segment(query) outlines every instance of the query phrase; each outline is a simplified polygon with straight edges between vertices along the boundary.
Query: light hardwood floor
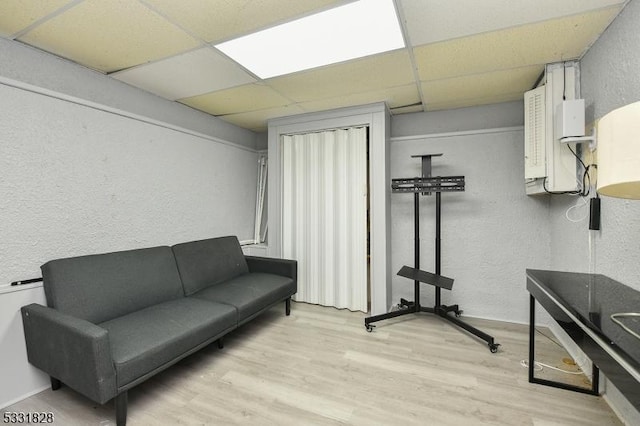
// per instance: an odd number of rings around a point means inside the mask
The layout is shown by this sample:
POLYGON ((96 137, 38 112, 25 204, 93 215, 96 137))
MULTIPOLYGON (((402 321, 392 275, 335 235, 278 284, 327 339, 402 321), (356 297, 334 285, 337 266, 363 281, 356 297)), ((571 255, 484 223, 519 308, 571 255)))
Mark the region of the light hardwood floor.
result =
MULTIPOLYGON (((427 425, 621 425, 619 420, 602 398, 531 384, 527 380, 527 370, 519 364, 528 355, 528 330, 527 326, 484 320, 467 320, 496 338, 502 345, 496 354, 491 354, 485 343, 429 314, 411 315, 380 322, 372 333, 367 333, 363 325, 364 314, 293 302, 291 317, 284 316, 284 306, 278 306, 225 338, 225 347, 221 350, 214 344, 191 356, 129 392, 129 425, 217 425, 240 424, 263 425, 393 425, 404 424, 427 425)), ((113 404, 99 406, 65 387, 55 392, 47 390, 1 411, 53 411, 56 425, 115 425, 113 404)), ((539 334, 537 340, 540 361, 568 368, 562 361, 566 354, 558 344, 539 334)), ((584 381, 584 376, 568 376, 560 373, 562 379, 584 381)))

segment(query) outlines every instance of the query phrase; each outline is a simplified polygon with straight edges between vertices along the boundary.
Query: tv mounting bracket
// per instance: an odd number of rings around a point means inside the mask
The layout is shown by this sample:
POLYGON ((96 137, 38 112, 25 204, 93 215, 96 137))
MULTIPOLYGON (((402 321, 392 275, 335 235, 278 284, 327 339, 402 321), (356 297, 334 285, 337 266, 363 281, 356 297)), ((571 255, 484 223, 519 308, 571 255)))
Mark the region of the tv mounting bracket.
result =
POLYGON ((462 311, 457 304, 448 306, 441 303, 441 289, 451 290, 454 280, 441 275, 441 192, 462 192, 465 188, 465 176, 431 177, 431 167, 432 157, 442 156, 442 154, 430 154, 426 155, 413 155, 412 158, 421 158, 422 177, 392 179, 392 193, 414 193, 414 267, 404 265, 397 274, 404 277, 414 280, 414 301, 400 300, 400 309, 383 314, 367 317, 364 321, 365 327, 368 332, 372 332, 374 327, 373 322, 421 312, 433 313, 485 341, 492 353, 496 353, 500 344, 496 343, 493 337, 459 319, 462 311), (420 269, 419 195, 430 195, 435 192, 436 205, 435 271, 435 275, 420 269), (420 305, 420 283, 429 284, 435 287, 435 302, 434 307, 424 307, 420 305))

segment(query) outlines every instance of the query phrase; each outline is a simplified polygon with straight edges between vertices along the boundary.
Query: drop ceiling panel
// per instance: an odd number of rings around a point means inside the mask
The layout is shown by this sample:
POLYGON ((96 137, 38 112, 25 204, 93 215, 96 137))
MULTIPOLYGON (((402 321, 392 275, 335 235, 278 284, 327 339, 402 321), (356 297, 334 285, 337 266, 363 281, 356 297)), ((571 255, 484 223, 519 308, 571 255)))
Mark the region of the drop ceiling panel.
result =
POLYGON ((408 106, 404 107, 390 108, 390 111, 392 115, 396 115, 408 113, 423 112, 424 110, 422 103, 418 105, 408 106))
POLYGON ((523 66, 548 63, 568 59, 579 58, 618 13, 619 9, 615 7, 594 12, 518 27, 417 47, 414 52, 420 79, 425 81, 523 66))
POLYGON ((465 99, 449 100, 437 103, 428 104, 427 108, 424 108, 428 111, 444 110, 462 108, 474 106, 487 105, 513 101, 522 100, 523 95, 520 91, 516 93, 504 94, 472 99, 465 99))
POLYGON ((285 96, 296 102, 302 102, 332 98, 338 98, 350 93, 355 94, 411 84, 415 81, 408 52, 403 49, 393 52, 370 56, 365 58, 275 78, 267 80, 266 83, 285 96))
POLYGON ((238 126, 243 127, 258 132, 263 132, 267 130, 267 121, 270 119, 300 114, 305 112, 301 108, 296 105, 291 105, 283 107, 273 108, 243 113, 233 114, 227 115, 220 117, 222 119, 238 126))
POLYGON ((625 0, 546 0, 524 1, 502 0, 455 0, 400 0, 401 7, 404 11, 407 29, 411 42, 414 46, 522 25, 560 17, 583 13, 614 5, 622 6, 625 0))
POLYGON ((474 105, 476 101, 490 98, 509 100, 519 99, 523 97, 523 93, 531 88, 544 69, 544 65, 532 66, 473 75, 427 82, 422 82, 422 88, 427 110, 431 109, 432 105, 461 103, 465 106, 474 105))
POLYGON ((255 82, 254 78, 246 72, 236 63, 209 47, 205 47, 155 62, 143 65, 112 74, 114 78, 171 100, 179 99, 255 82))
POLYGON ((0 0, 0 36, 12 38, 111 75, 119 80, 169 99, 178 101, 246 128, 263 131, 269 118, 380 101, 386 101, 393 114, 485 104, 521 98, 541 73, 543 64, 581 57, 627 2, 623 0, 538 0, 534 1, 492 0, 395 0, 403 13, 412 51, 403 49, 264 80, 258 80, 210 45, 347 3, 353 0, 173 0, 0 0))
POLYGON ((361 105, 378 102, 386 102, 389 108, 397 108, 420 103, 420 98, 418 90, 415 84, 412 84, 403 86, 355 94, 350 94, 346 93, 338 98, 332 98, 316 101, 311 101, 297 104, 307 112, 313 112, 327 110, 337 108, 361 105))
POLYGON ((327 0, 253 0, 190 0, 186 6, 183 1, 169 0, 143 0, 148 4, 193 34, 208 42, 218 42, 249 33, 270 26, 288 21, 298 17, 346 3, 345 1, 327 0))
POLYGON ((0 23, 0 36, 9 37, 23 30, 40 19, 45 17, 71 1, 69 0, 33 0, 26 2, 23 0, 4 0, 1 2, 0 23))
POLYGON ((137 1, 123 0, 86 0, 44 23, 18 39, 19 40, 100 71, 109 72, 170 56, 183 51, 192 49, 198 45, 198 41, 137 1))
POLYGON ((282 107, 292 103, 292 102, 264 84, 249 84, 193 97, 181 99, 179 101, 194 108, 207 112, 214 115, 222 115, 259 110, 276 107, 282 107))

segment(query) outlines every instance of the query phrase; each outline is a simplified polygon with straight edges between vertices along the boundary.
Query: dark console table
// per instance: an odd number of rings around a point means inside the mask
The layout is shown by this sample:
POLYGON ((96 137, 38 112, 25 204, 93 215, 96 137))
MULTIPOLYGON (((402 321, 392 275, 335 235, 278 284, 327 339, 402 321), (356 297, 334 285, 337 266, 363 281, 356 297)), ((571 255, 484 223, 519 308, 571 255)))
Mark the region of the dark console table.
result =
POLYGON ((585 393, 598 394, 598 370, 602 372, 630 402, 636 409, 640 409, 640 292, 600 274, 573 273, 527 269, 527 286, 530 296, 529 382, 552 386, 585 393), (534 377, 535 335, 535 305, 536 301, 550 314, 592 361, 593 365, 592 388, 588 389, 534 377))

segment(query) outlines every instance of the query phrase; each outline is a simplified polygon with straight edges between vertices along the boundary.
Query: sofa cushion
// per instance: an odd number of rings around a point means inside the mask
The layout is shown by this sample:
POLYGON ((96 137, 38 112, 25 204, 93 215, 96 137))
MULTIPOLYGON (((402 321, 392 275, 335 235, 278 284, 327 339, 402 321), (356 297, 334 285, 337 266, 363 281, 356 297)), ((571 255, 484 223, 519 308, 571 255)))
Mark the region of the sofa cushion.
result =
POLYGON ((229 236, 177 244, 172 247, 184 288, 185 295, 191 295, 209 286, 218 284, 248 272, 248 267, 238 240, 236 236, 229 236))
POLYGON ((294 280, 288 277, 265 273, 249 273, 216 285, 208 287, 194 294, 193 297, 232 305, 237 308, 239 324, 246 321, 266 307, 290 296, 296 292, 296 286, 294 280))
POLYGON ((125 386, 140 377, 161 367, 167 366, 204 342, 225 333, 237 325, 237 314, 232 306, 197 299, 183 298, 166 302, 99 324, 108 331, 112 354, 116 370, 118 388, 125 386))
POLYGON ((182 286, 171 248, 165 246, 53 260, 46 263, 41 267, 44 281, 44 288, 48 305, 66 314, 95 323, 100 323, 160 303, 184 296, 182 286))

